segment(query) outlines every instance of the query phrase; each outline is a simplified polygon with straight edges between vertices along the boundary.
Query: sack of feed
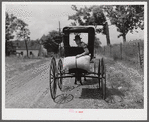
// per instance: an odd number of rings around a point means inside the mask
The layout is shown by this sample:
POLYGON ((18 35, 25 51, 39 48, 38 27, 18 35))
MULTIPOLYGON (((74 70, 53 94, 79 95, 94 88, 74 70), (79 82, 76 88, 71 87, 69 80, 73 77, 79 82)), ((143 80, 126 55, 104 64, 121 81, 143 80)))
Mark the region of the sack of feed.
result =
POLYGON ((65 57, 64 60, 63 65, 64 67, 62 68, 67 69, 79 68, 89 71, 90 69, 90 56, 88 55, 86 55, 79 58, 74 57, 76 56, 65 57))

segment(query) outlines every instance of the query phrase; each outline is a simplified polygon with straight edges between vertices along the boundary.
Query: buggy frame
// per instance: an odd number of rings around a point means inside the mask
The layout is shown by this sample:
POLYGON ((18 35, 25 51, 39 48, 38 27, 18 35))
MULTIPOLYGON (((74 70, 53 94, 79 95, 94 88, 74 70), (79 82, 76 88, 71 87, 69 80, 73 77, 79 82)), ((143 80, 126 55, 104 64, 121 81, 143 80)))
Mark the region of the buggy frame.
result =
MULTIPOLYGON (((75 77, 75 78, 79 76, 79 77, 90 78, 97 78, 98 80, 99 85, 99 89, 102 93, 102 98, 105 99, 106 97, 106 70, 103 58, 99 59, 98 60, 98 69, 96 73, 96 66, 94 61, 94 71, 87 71, 83 69, 77 68, 67 70, 69 71, 63 70, 63 64, 62 59, 58 59, 58 65, 55 57, 52 57, 50 64, 49 78, 50 90, 51 96, 54 101, 56 97, 57 87, 57 85, 62 92, 63 80, 63 78, 70 78, 75 77)), ((95 32, 95 28, 92 26, 74 26, 76 27, 68 26, 70 27, 65 27, 63 28, 63 32, 64 34, 62 38, 64 46, 64 57, 73 56, 82 53, 83 50, 79 47, 71 47, 69 43, 70 41, 69 37, 70 33, 88 33, 88 42, 87 47, 89 50, 89 51, 91 58, 91 62, 94 57, 94 50, 95 32)))

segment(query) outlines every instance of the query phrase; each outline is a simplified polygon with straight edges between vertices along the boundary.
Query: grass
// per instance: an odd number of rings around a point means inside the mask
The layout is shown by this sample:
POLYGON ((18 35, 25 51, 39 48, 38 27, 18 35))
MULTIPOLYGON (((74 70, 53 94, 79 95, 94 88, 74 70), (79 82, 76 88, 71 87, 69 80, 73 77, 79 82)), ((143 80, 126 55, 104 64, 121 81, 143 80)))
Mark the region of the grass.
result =
POLYGON ((41 58, 19 58, 15 56, 9 56, 11 57, 6 57, 5 60, 5 68, 6 78, 10 78, 14 76, 14 75, 18 75, 18 74, 23 72, 29 70, 37 65, 38 65, 43 63, 47 60, 49 59, 41 58))

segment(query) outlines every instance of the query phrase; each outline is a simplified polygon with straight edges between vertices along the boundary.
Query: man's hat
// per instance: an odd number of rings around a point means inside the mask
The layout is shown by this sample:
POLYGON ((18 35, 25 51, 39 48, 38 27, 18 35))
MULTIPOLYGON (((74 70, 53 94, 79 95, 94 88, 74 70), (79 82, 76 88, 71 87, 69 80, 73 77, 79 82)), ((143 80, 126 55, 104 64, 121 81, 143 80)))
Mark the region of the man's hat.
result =
POLYGON ((81 36, 77 35, 76 35, 74 40, 81 39, 83 39, 79 37, 81 36))

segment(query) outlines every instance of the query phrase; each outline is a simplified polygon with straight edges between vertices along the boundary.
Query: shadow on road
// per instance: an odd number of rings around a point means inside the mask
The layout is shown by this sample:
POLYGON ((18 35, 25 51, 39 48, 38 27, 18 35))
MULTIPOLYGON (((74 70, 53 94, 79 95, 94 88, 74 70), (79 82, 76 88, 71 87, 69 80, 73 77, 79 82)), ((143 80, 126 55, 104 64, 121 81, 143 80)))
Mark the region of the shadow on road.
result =
POLYGON ((97 78, 92 78, 84 80, 83 85, 93 85, 98 83, 99 82, 97 78))
MULTIPOLYGON (((73 86, 65 86, 63 87, 62 92, 72 91, 73 89, 77 88, 73 86)), ((78 86, 77 86, 78 87, 78 86)))
POLYGON ((102 99, 101 96, 101 90, 100 92, 99 88, 94 88, 96 89, 91 88, 93 89, 89 88, 82 88, 82 92, 80 98, 83 99, 102 99))
MULTIPOLYGON (((102 99, 102 89, 96 88, 82 88, 82 92, 80 98, 81 99, 102 99)), ((120 90, 113 88, 106 88, 106 98, 111 98, 111 96, 120 96, 118 97, 123 98, 125 96, 120 90)))
MULTIPOLYGON (((82 85, 86 85, 89 87, 83 88, 82 89, 81 94, 79 98, 82 99, 96 99, 101 100, 102 98, 102 89, 99 89, 98 83, 98 79, 94 79, 96 78, 92 79, 88 79, 82 83, 84 84, 82 85)), ((72 94, 68 94, 64 93, 65 94, 61 94, 56 97, 54 101, 56 102, 54 103, 61 104, 67 103, 73 100, 74 96, 72 94)), ((111 96, 115 95, 121 97, 121 98, 125 96, 121 91, 115 88, 106 88, 106 98, 111 98, 111 96)), ((74 87, 76 86, 67 86, 63 87, 62 93, 63 92, 71 91, 80 86, 79 84, 78 86, 74 87)))
POLYGON ((74 96, 70 94, 61 94, 57 96, 54 100, 54 102, 58 104, 62 104, 67 103, 73 100, 74 96))

